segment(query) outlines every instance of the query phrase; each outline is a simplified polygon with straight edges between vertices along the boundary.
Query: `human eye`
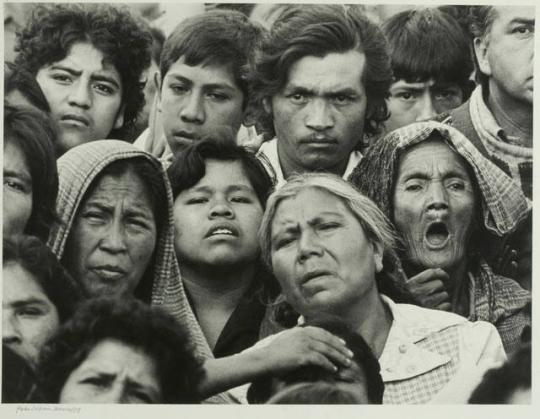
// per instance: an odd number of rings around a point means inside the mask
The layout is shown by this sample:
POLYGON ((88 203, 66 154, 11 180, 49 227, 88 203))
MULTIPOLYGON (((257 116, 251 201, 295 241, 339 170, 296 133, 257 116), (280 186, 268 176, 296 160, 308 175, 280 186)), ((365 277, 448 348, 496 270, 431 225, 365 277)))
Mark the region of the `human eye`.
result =
POLYGON ((408 192, 417 192, 422 190, 423 188, 423 182, 419 180, 408 180, 404 185, 404 190, 408 192))
POLYGON ((23 306, 17 310, 17 314, 18 316, 29 317, 37 317, 41 316, 45 314, 44 310, 39 307, 35 306, 23 306))
POLYGON ((209 92, 208 95, 209 98, 217 102, 222 102, 226 101, 230 99, 229 95, 228 95, 224 93, 215 91, 216 92, 209 92))
POLYGON ((324 222, 320 224, 319 223, 318 229, 324 231, 328 231, 333 230, 339 227, 340 227, 340 223, 336 222, 330 222, 332 221, 328 222, 324 222))
POLYGON ((104 212, 96 209, 88 209, 82 212, 82 218, 90 222, 97 223, 104 222, 106 217, 104 212))
POLYGON ((10 178, 5 178, 4 181, 4 185, 11 189, 12 189, 18 192, 27 193, 29 192, 28 187, 25 182, 22 182, 21 180, 10 178))
POLYGON ((338 94, 333 97, 333 102, 338 105, 346 105, 354 101, 355 98, 351 95, 343 94, 338 94))
POLYGON ((511 33, 521 37, 525 37, 534 33, 534 26, 530 24, 522 24, 520 25, 515 26, 511 29, 511 33))
POLYGON ((454 191, 460 191, 465 190, 466 186, 464 181, 462 180, 457 179, 453 179, 448 181, 446 187, 451 190, 454 191))
POLYGON ((108 381, 101 377, 97 376, 88 376, 88 377, 81 379, 81 383, 100 388, 106 387, 108 381))
POLYGON ((414 92, 408 91, 406 91, 396 92, 395 96, 401 100, 406 101, 411 101, 415 99, 416 98, 416 94, 414 92))
POLYGON ((209 201, 207 197, 199 196, 195 196, 190 198, 186 201, 187 206, 188 205, 194 205, 203 204, 209 201))
POLYGON ((51 74, 51 78, 60 84, 68 84, 72 82, 72 77, 69 73, 63 72, 54 72, 51 74))
POLYGON ((251 198, 247 196, 243 195, 236 195, 231 197, 231 202, 240 203, 247 203, 249 204, 253 202, 251 198))
POLYGON ((173 91, 176 94, 182 94, 186 93, 189 89, 184 83, 172 83, 169 85, 169 89, 173 91))
POLYGON ((307 95, 303 93, 299 92, 292 92, 286 96, 293 104, 297 105, 301 105, 307 103, 308 99, 307 95))
POLYGON ((106 95, 112 95, 115 91, 115 89, 111 86, 105 83, 96 83, 94 86, 95 89, 101 93, 105 94, 106 95))
POLYGON ((290 244, 294 242, 295 238, 294 236, 283 236, 285 237, 281 237, 275 240, 274 247, 274 249, 278 250, 289 245, 290 244))

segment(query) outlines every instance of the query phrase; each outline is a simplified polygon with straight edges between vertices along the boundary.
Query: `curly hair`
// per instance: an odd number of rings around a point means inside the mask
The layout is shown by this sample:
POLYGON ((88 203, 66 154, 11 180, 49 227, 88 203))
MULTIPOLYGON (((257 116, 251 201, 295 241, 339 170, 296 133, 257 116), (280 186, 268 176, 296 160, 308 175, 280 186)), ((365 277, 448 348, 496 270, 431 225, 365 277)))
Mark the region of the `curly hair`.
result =
POLYGON ((116 7, 107 4, 83 3, 75 4, 58 3, 54 4, 40 4, 34 7, 26 25, 17 36, 15 64, 35 75, 42 67, 61 60, 67 56, 71 47, 78 42, 89 42, 104 54, 107 59, 111 61, 120 75, 122 83, 122 103, 124 107, 124 126, 118 130, 114 130, 110 135, 119 137, 133 128, 138 114, 144 105, 143 85, 140 80, 143 71, 150 66, 152 37, 144 24, 131 15, 129 9, 116 7))
POLYGON ((364 130, 366 134, 374 134, 378 132, 381 123, 389 117, 385 100, 392 81, 392 72, 385 39, 380 29, 366 17, 358 6, 331 5, 293 5, 284 7, 256 55, 250 76, 252 90, 250 101, 262 129, 271 139, 275 134, 272 116, 264 110, 264 101, 278 93, 286 84, 289 70, 294 63, 305 56, 323 57, 330 53, 344 53, 354 49, 364 53, 366 57, 366 63, 362 80, 367 93, 367 106, 366 121, 364 130))
POLYGON ((162 395, 161 403, 198 403, 201 399, 197 392, 198 383, 203 378, 202 360, 197 358, 185 327, 176 322, 174 318, 157 308, 149 306, 135 299, 100 298, 89 301, 81 307, 72 319, 60 328, 58 332, 41 351, 38 376, 49 402, 57 403, 64 385, 72 372, 84 361, 97 344, 108 339, 117 340, 127 345, 141 350, 154 360, 162 395))
POLYGON ((76 283, 63 267, 49 248, 40 240, 36 236, 21 235, 3 239, 3 265, 11 264, 18 264, 33 275, 51 302, 53 303, 57 310, 60 322, 65 322, 73 315, 82 299, 81 293, 76 283))
POLYGON ((52 225, 57 221, 57 217, 55 208, 58 191, 58 177, 54 145, 56 141, 56 130, 53 122, 48 115, 36 109, 22 108, 4 104, 4 141, 12 143, 18 147, 26 157, 32 180, 32 211, 25 229, 25 233, 34 235, 46 242, 52 225))

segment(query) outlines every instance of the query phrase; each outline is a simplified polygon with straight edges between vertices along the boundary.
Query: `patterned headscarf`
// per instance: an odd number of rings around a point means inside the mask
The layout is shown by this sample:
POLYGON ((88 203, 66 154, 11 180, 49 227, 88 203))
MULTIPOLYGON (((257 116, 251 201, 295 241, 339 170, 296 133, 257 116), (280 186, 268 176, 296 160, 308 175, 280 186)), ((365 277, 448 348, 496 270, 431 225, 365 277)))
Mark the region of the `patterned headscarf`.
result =
POLYGON ((188 328, 197 353, 204 358, 211 357, 212 353, 188 303, 182 283, 174 248, 173 199, 169 182, 161 163, 151 155, 138 149, 129 143, 115 140, 101 140, 87 143, 73 148, 58 159, 59 187, 56 209, 61 221, 52 231, 48 241, 49 245, 59 260, 63 256, 67 239, 69 235, 78 210, 88 189, 92 183, 108 165, 116 161, 137 158, 143 158, 150 162, 163 180, 167 196, 168 218, 163 223, 163 227, 157 239, 154 260, 151 304, 162 307, 188 328))
POLYGON ((392 220, 394 219, 392 212, 392 200, 399 168, 399 158, 406 150, 414 145, 431 138, 434 133, 439 134, 449 145, 452 149, 465 159, 472 170, 481 196, 482 219, 486 229, 499 236, 507 234, 515 230, 516 226, 526 217, 530 210, 531 204, 525 196, 517 183, 489 160, 485 158, 461 132, 450 126, 433 121, 415 123, 393 131, 376 142, 365 151, 363 158, 348 179, 365 194, 376 202, 380 209, 392 220))

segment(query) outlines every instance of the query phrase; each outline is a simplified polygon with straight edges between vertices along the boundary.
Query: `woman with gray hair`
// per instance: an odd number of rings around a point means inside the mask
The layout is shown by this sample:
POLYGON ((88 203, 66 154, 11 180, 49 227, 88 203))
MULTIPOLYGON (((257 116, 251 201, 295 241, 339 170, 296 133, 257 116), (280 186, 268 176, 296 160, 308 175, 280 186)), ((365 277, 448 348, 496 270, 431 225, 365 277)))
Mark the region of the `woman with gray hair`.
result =
POLYGON ((400 284, 396 278, 401 269, 393 251, 394 239, 387 219, 371 200, 362 195, 350 184, 336 176, 323 174, 305 174, 290 179, 288 183, 270 196, 260 230, 260 238, 263 255, 280 283, 286 300, 302 316, 298 322, 309 321, 322 315, 338 316, 350 327, 364 338, 378 358, 385 387, 383 403, 466 402, 467 390, 472 390, 487 366, 504 360, 505 356, 500 337, 492 325, 485 322, 473 323, 458 315, 395 302, 386 293, 395 298, 400 295, 400 284), (436 397, 439 392, 445 397, 436 397))

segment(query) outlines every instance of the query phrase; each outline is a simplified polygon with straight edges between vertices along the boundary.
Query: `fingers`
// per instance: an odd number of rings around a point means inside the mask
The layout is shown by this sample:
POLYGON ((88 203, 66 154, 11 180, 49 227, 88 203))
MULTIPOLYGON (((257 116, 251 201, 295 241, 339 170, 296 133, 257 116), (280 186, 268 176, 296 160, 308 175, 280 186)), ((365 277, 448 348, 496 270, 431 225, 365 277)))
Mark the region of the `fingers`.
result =
POLYGON ((435 309, 445 311, 450 311, 452 310, 452 306, 450 302, 445 302, 435 307, 435 309))
POLYGON ((441 291, 443 292, 438 292, 430 295, 424 296, 423 301, 426 306, 434 308, 444 303, 448 303, 450 298, 448 293, 445 291, 441 291))
POLYGON ((326 345, 331 348, 335 351, 339 353, 344 357, 348 359, 352 358, 353 354, 347 347, 345 341, 329 332, 321 328, 312 326, 307 326, 302 329, 312 338, 317 341, 326 345))
POLYGON ((449 275, 441 268, 431 268, 423 271, 407 280, 407 284, 422 284, 427 283, 434 280, 438 280, 445 281, 449 279, 449 275))
POLYGON ((308 348, 312 351, 321 355, 326 359, 330 361, 333 366, 336 366, 335 370, 337 370, 337 367, 347 367, 351 365, 352 353, 348 350, 349 354, 345 355, 341 352, 335 349, 331 346, 323 342, 313 340, 310 344, 308 348))

